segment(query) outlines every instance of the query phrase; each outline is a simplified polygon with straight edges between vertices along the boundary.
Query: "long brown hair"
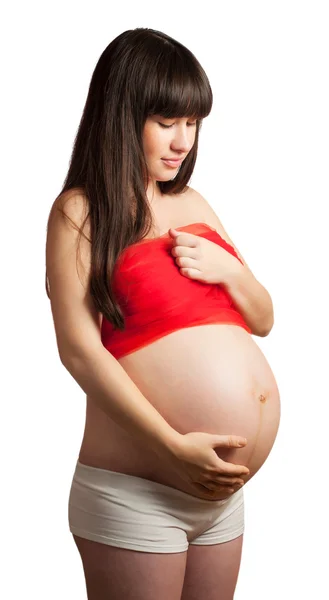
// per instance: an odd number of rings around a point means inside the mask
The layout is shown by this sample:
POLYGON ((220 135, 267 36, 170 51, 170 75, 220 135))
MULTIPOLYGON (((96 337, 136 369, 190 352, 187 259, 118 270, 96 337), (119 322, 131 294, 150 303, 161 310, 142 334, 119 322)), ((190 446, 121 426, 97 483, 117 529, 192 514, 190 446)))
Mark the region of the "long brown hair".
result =
MULTIPOLYGON (((157 183, 162 193, 175 194, 183 192, 192 175, 197 156, 198 136, 202 121, 212 110, 212 91, 206 74, 194 55, 182 44, 162 32, 147 28, 137 28, 124 32, 115 38, 103 51, 93 72, 83 113, 74 142, 68 171, 62 188, 57 198, 72 188, 80 188, 87 201, 88 213, 81 229, 77 227, 80 241, 82 234, 91 244, 90 292, 96 308, 115 328, 124 329, 124 316, 112 290, 111 283, 114 266, 121 252, 128 246, 147 236, 153 225, 151 211, 146 197, 147 167, 143 151, 142 139, 143 127, 148 116, 158 114, 166 118, 192 117, 197 119, 194 145, 183 162, 175 179, 157 183), (85 237, 83 230, 89 217, 91 239, 85 237)), ((49 298, 49 285, 46 269, 46 291, 49 298)), ((60 208, 65 218, 69 218, 60 208)))

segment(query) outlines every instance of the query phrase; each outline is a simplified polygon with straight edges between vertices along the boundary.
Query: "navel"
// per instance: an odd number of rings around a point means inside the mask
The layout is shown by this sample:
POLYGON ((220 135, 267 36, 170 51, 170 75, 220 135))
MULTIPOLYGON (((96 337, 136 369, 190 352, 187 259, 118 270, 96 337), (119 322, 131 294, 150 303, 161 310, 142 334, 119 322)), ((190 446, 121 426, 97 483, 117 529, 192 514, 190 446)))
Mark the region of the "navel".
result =
POLYGON ((260 402, 264 404, 266 402, 266 398, 265 396, 261 394, 259 397, 260 402))

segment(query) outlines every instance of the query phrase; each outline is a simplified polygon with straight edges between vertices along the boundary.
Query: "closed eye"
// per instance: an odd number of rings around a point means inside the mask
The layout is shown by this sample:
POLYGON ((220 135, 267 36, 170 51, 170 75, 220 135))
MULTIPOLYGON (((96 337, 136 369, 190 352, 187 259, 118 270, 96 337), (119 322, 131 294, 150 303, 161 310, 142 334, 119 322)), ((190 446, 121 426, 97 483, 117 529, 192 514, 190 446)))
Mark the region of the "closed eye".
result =
MULTIPOLYGON (((166 125, 160 122, 158 124, 163 128, 169 128, 173 127, 174 123, 170 125, 166 125)), ((192 123, 187 123, 188 126, 196 126, 196 122, 192 123)))

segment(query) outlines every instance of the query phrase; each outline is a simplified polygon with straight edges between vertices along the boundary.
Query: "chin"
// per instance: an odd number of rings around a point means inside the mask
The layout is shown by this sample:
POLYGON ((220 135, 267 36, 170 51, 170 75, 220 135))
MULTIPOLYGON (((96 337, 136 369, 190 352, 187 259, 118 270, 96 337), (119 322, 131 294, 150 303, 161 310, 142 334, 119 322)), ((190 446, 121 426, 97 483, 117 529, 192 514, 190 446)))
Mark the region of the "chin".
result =
POLYGON ((173 176, 171 177, 167 176, 169 175, 164 175, 156 174, 155 175, 150 177, 150 181, 153 180, 157 182, 166 182, 171 180, 173 176))

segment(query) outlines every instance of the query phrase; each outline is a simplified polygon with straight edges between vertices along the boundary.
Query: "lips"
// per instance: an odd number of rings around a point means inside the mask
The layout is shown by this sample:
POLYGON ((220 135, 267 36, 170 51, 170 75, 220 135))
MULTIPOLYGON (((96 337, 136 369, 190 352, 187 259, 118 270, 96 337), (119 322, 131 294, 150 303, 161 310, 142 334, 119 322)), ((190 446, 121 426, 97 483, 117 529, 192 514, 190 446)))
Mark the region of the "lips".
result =
POLYGON ((168 157, 163 157, 163 160, 170 161, 181 162, 183 159, 174 158, 168 157))
POLYGON ((169 166, 174 167, 176 167, 180 165, 183 161, 183 159, 178 159, 162 158, 161 160, 166 164, 169 166))

